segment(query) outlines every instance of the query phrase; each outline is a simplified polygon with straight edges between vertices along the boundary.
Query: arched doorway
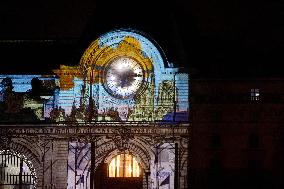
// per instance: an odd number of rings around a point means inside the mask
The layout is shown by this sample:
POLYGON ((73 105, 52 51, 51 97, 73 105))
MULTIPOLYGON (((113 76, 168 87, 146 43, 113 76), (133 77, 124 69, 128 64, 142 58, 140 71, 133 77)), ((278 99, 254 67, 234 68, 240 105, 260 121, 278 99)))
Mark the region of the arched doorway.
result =
POLYGON ((31 162, 23 155, 9 150, 3 150, 1 151, 0 152, 0 189, 18 189, 16 188, 25 189, 31 189, 35 188, 36 180, 36 175, 31 162))
POLYGON ((112 158, 110 162, 104 163, 100 165, 97 169, 95 173, 95 188, 106 189, 134 189, 132 188, 138 189, 142 189, 143 187, 143 170, 141 166, 133 155, 125 153, 121 153, 123 154, 119 154, 112 158))

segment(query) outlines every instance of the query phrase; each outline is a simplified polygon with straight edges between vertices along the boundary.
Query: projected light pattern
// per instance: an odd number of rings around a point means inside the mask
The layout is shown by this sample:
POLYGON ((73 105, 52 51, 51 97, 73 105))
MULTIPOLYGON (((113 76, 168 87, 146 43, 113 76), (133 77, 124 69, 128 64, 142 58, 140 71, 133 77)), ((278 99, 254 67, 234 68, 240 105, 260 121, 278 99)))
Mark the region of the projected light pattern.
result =
MULTIPOLYGON (((55 73, 59 73, 63 77, 73 78, 71 86, 75 86, 69 89, 70 93, 68 98, 70 99, 67 104, 60 106, 65 109, 67 114, 69 114, 74 101, 76 101, 76 107, 88 106, 90 98, 96 105, 97 116, 95 120, 138 121, 188 121, 188 74, 180 73, 178 68, 173 68, 173 64, 168 63, 160 47, 152 40, 150 40, 137 31, 127 30, 116 30, 101 36, 88 47, 81 59, 80 66, 81 72, 85 72, 85 78, 83 73, 68 76, 74 68, 63 67, 59 70, 55 70, 55 73), (129 76, 125 79, 117 73, 119 69, 128 65, 118 61, 115 67, 109 66, 111 61, 123 59, 123 57, 129 57, 130 60, 134 60, 141 64, 141 70, 138 66, 137 76, 141 75, 142 69, 145 75, 141 86, 142 77, 135 78, 136 83, 130 84, 129 76), (76 80, 81 82, 81 94, 76 96, 81 96, 80 105, 77 102, 77 98, 72 101, 72 97, 74 97, 77 86, 76 80), (127 84, 130 85, 127 89, 119 86, 127 84)), ((67 90, 61 93, 67 93, 67 90)))
POLYGON ((155 74, 159 72, 164 72, 165 66, 164 67, 165 63, 167 67, 169 67, 169 63, 165 59, 165 55, 164 55, 162 50, 156 42, 152 39, 151 40, 143 35, 146 35, 142 33, 135 30, 129 29, 122 29, 120 30, 115 30, 107 33, 99 37, 99 45, 102 47, 111 46, 116 43, 116 46, 127 37, 131 37, 138 40, 139 41, 139 45, 141 49, 141 53, 142 53, 144 57, 150 58, 156 64, 153 64, 154 69, 152 69, 156 72, 155 74), (164 60, 162 56, 162 54, 164 56, 164 60))
MULTIPOLYGON (((62 123, 66 125, 77 123, 89 123, 95 127, 97 122, 116 122, 120 122, 122 127, 124 121, 135 122, 132 126, 141 124, 135 124, 141 121, 146 128, 148 122, 162 125, 166 122, 175 126, 177 122, 189 122, 189 77, 188 73, 182 73, 169 62, 160 47, 154 40, 142 33, 131 29, 113 30, 101 36, 97 40, 93 41, 85 51, 78 65, 74 66, 60 65, 60 69, 54 70, 55 75, 0 75, 0 122, 33 122, 62 123)), ((138 145, 133 150, 140 150, 140 145, 147 143, 150 138, 144 138, 139 142, 140 138, 127 139, 132 142, 127 145, 122 144, 124 140, 118 138, 122 138, 121 133, 113 138, 104 136, 94 142, 96 148, 95 157, 91 158, 91 143, 78 140, 69 143, 68 164, 68 189, 77 188, 90 188, 91 166, 103 162, 108 164, 105 170, 108 174, 108 179, 123 177, 134 177, 145 178, 144 173, 149 173, 149 188, 174 189, 175 165, 175 143, 162 143, 151 141, 151 145, 146 148, 149 152, 147 158, 148 165, 143 161, 143 157, 121 147, 138 145), (99 157, 99 153, 105 154, 99 157), (90 162, 95 159, 95 162, 90 162)))
POLYGON ((6 122, 25 122, 42 121, 50 118, 50 112, 57 106, 58 98, 56 97, 58 93, 58 78, 53 75, 0 75, 0 113, 1 121, 6 122), (2 107, 6 108, 4 111, 2 107))
POLYGON ((73 143, 69 143, 68 164, 68 188, 66 189, 75 189, 73 188, 81 189, 90 188, 90 174, 91 154, 91 145, 90 143, 86 143, 72 142, 73 143))
POLYGON ((110 62, 106 69, 105 78, 104 76, 105 81, 105 85, 104 85, 106 89, 112 96, 125 99, 133 97, 142 84, 144 79, 144 75, 143 70, 138 62, 131 58, 127 57, 119 57, 110 62))
POLYGON ((161 145, 157 144, 155 148, 155 158, 151 160, 151 164, 150 171, 151 175, 150 175, 152 186, 150 186, 150 188, 169 189, 174 189, 174 185, 175 157, 175 147, 174 143, 165 143, 161 145))
MULTIPOLYGON (((13 90, 16 92, 27 92, 27 91, 32 89, 31 82, 32 79, 37 78, 42 81, 48 81, 52 80, 55 82, 57 82, 57 77, 54 75, 45 75, 47 76, 39 75, 0 75, 0 84, 1 82, 2 80, 7 77, 12 79, 13 83, 13 90)), ((0 91, 2 90, 1 85, 0 86, 0 91)))
MULTIPOLYGON (((78 66, 67 66, 61 65, 59 70, 54 70, 55 75, 48 76, 42 75, 0 75, 0 82, 7 77, 11 78, 13 86, 13 92, 10 99, 18 99, 13 101, 8 112, 20 112, 21 108, 28 109, 32 109, 39 120, 64 121, 86 121, 87 118, 90 121, 188 121, 188 116, 189 102, 188 104, 189 78, 187 73, 180 73, 178 68, 174 68, 172 63, 169 63, 158 44, 143 33, 128 29, 122 29, 109 32, 101 36, 96 40, 92 42, 83 55, 78 66), (43 91, 35 99, 31 83, 34 77, 41 81, 43 91), (49 91, 48 95, 45 91, 49 91)), ((1 84, 0 87, 0 101, 4 101, 5 92, 1 84)))
POLYGON ((12 187, 17 187, 20 181, 21 182, 22 182, 25 188, 30 189, 35 189, 36 187, 37 182, 37 178, 35 170, 31 161, 30 161, 23 155, 11 150, 1 150, 0 153, 0 157, 1 167, 0 172, 1 172, 0 176, 1 180, 0 184, 4 189, 12 187))

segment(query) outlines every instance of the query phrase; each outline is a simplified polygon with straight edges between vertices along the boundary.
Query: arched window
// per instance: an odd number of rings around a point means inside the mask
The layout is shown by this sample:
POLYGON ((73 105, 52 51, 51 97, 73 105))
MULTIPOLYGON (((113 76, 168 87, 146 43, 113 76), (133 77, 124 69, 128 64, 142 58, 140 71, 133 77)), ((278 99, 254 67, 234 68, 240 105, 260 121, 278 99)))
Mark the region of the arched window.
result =
POLYGON ((138 163, 135 158, 132 155, 128 154, 121 154, 119 155, 118 155, 112 159, 108 166, 108 176, 111 177, 139 177, 140 175, 140 168, 138 163))
POLYGON ((9 150, 3 150, 1 151, 0 152, 0 188, 8 189, 9 188, 19 188, 20 184, 24 186, 21 188, 29 189, 34 188, 36 183, 36 175, 31 163, 25 156, 9 150))

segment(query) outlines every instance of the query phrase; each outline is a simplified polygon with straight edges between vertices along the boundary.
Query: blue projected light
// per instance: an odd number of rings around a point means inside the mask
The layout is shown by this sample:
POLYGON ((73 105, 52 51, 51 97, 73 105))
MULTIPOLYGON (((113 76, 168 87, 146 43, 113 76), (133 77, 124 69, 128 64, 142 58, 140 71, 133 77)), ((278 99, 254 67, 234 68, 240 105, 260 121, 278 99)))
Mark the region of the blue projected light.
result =
MULTIPOLYGON (((24 100, 24 107, 38 107, 34 109, 38 115, 42 115, 47 118, 57 115, 62 117, 54 119, 60 121, 68 120, 72 111, 77 111, 76 115, 72 114, 79 121, 84 121, 92 108, 94 120, 101 121, 188 121, 189 101, 188 102, 189 86, 189 77, 187 73, 180 73, 179 68, 175 68, 173 63, 169 62, 160 46, 151 38, 144 33, 129 29, 119 29, 107 33, 101 36, 91 44, 85 52, 80 62, 80 66, 61 66, 55 73, 59 75, 46 76, 42 75, 0 75, 0 83, 5 77, 10 77, 13 83, 13 91, 16 93, 21 93, 24 100), (33 78, 37 78, 44 83, 45 87, 52 85, 53 95, 49 95, 41 96, 41 101, 34 100, 24 94, 32 90, 31 82, 33 78), (92 72, 94 76, 92 83, 89 76, 92 72), (121 66, 126 69, 122 72, 118 71, 121 66), (86 66, 83 61, 87 61, 86 66), (38 109, 42 106, 43 110, 38 109), (90 64, 93 70, 91 71, 90 64), (82 73, 87 73, 87 76, 82 73)), ((3 101, 3 91, 0 84, 0 100, 3 101)))
POLYGON ((148 58, 152 59, 153 63, 154 69, 155 74, 160 73, 164 73, 165 71, 165 63, 168 68, 170 66, 162 50, 156 42, 152 39, 150 40, 143 35, 146 35, 142 33, 135 30, 129 29, 121 29, 119 30, 115 30, 107 33, 99 37, 100 45, 103 46, 111 46, 115 44, 118 44, 126 38, 124 37, 129 37, 127 36, 133 37, 139 41, 141 45, 143 54, 148 58), (160 53, 163 53, 163 59, 160 53))

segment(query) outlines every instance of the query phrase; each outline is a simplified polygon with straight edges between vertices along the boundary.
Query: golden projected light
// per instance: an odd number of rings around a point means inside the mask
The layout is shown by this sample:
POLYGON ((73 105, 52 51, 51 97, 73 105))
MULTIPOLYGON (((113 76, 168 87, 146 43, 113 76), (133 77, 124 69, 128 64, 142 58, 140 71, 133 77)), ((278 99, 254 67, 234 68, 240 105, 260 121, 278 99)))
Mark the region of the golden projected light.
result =
POLYGON ((108 176, 111 177, 139 177, 140 175, 140 168, 138 163, 135 158, 132 155, 128 154, 120 154, 122 155, 118 155, 112 159, 108 166, 108 176))
POLYGON ((60 69, 54 70, 52 71, 55 73, 60 77, 60 89, 63 90, 68 90, 74 87, 74 77, 81 78, 82 78, 82 75, 80 69, 76 66, 70 66, 60 65, 60 69))
POLYGON ((140 63, 142 68, 145 72, 146 79, 153 70, 152 60, 144 55, 141 45, 139 40, 131 36, 127 36, 115 46, 107 45, 100 45, 100 39, 93 41, 89 47, 85 51, 80 61, 80 66, 70 66, 60 65, 60 69, 54 70, 52 71, 60 77, 60 88, 63 90, 68 90, 74 87, 74 77, 86 79, 92 83, 104 82, 103 72, 107 64, 118 57, 128 57, 134 59, 140 63))
POLYGON ((98 38, 96 41, 92 42, 90 46, 86 50, 83 55, 80 61, 80 65, 83 72, 85 72, 88 78, 89 79, 93 80, 93 84, 99 80, 97 78, 102 79, 102 72, 109 62, 110 62, 118 57, 129 57, 134 59, 138 61, 146 72, 146 78, 150 72, 152 72, 153 67, 151 58, 145 57, 141 47, 140 41, 135 38, 127 35, 124 39, 114 46, 105 45, 100 45, 100 41, 98 38), (96 78, 95 81, 91 78, 96 78))

